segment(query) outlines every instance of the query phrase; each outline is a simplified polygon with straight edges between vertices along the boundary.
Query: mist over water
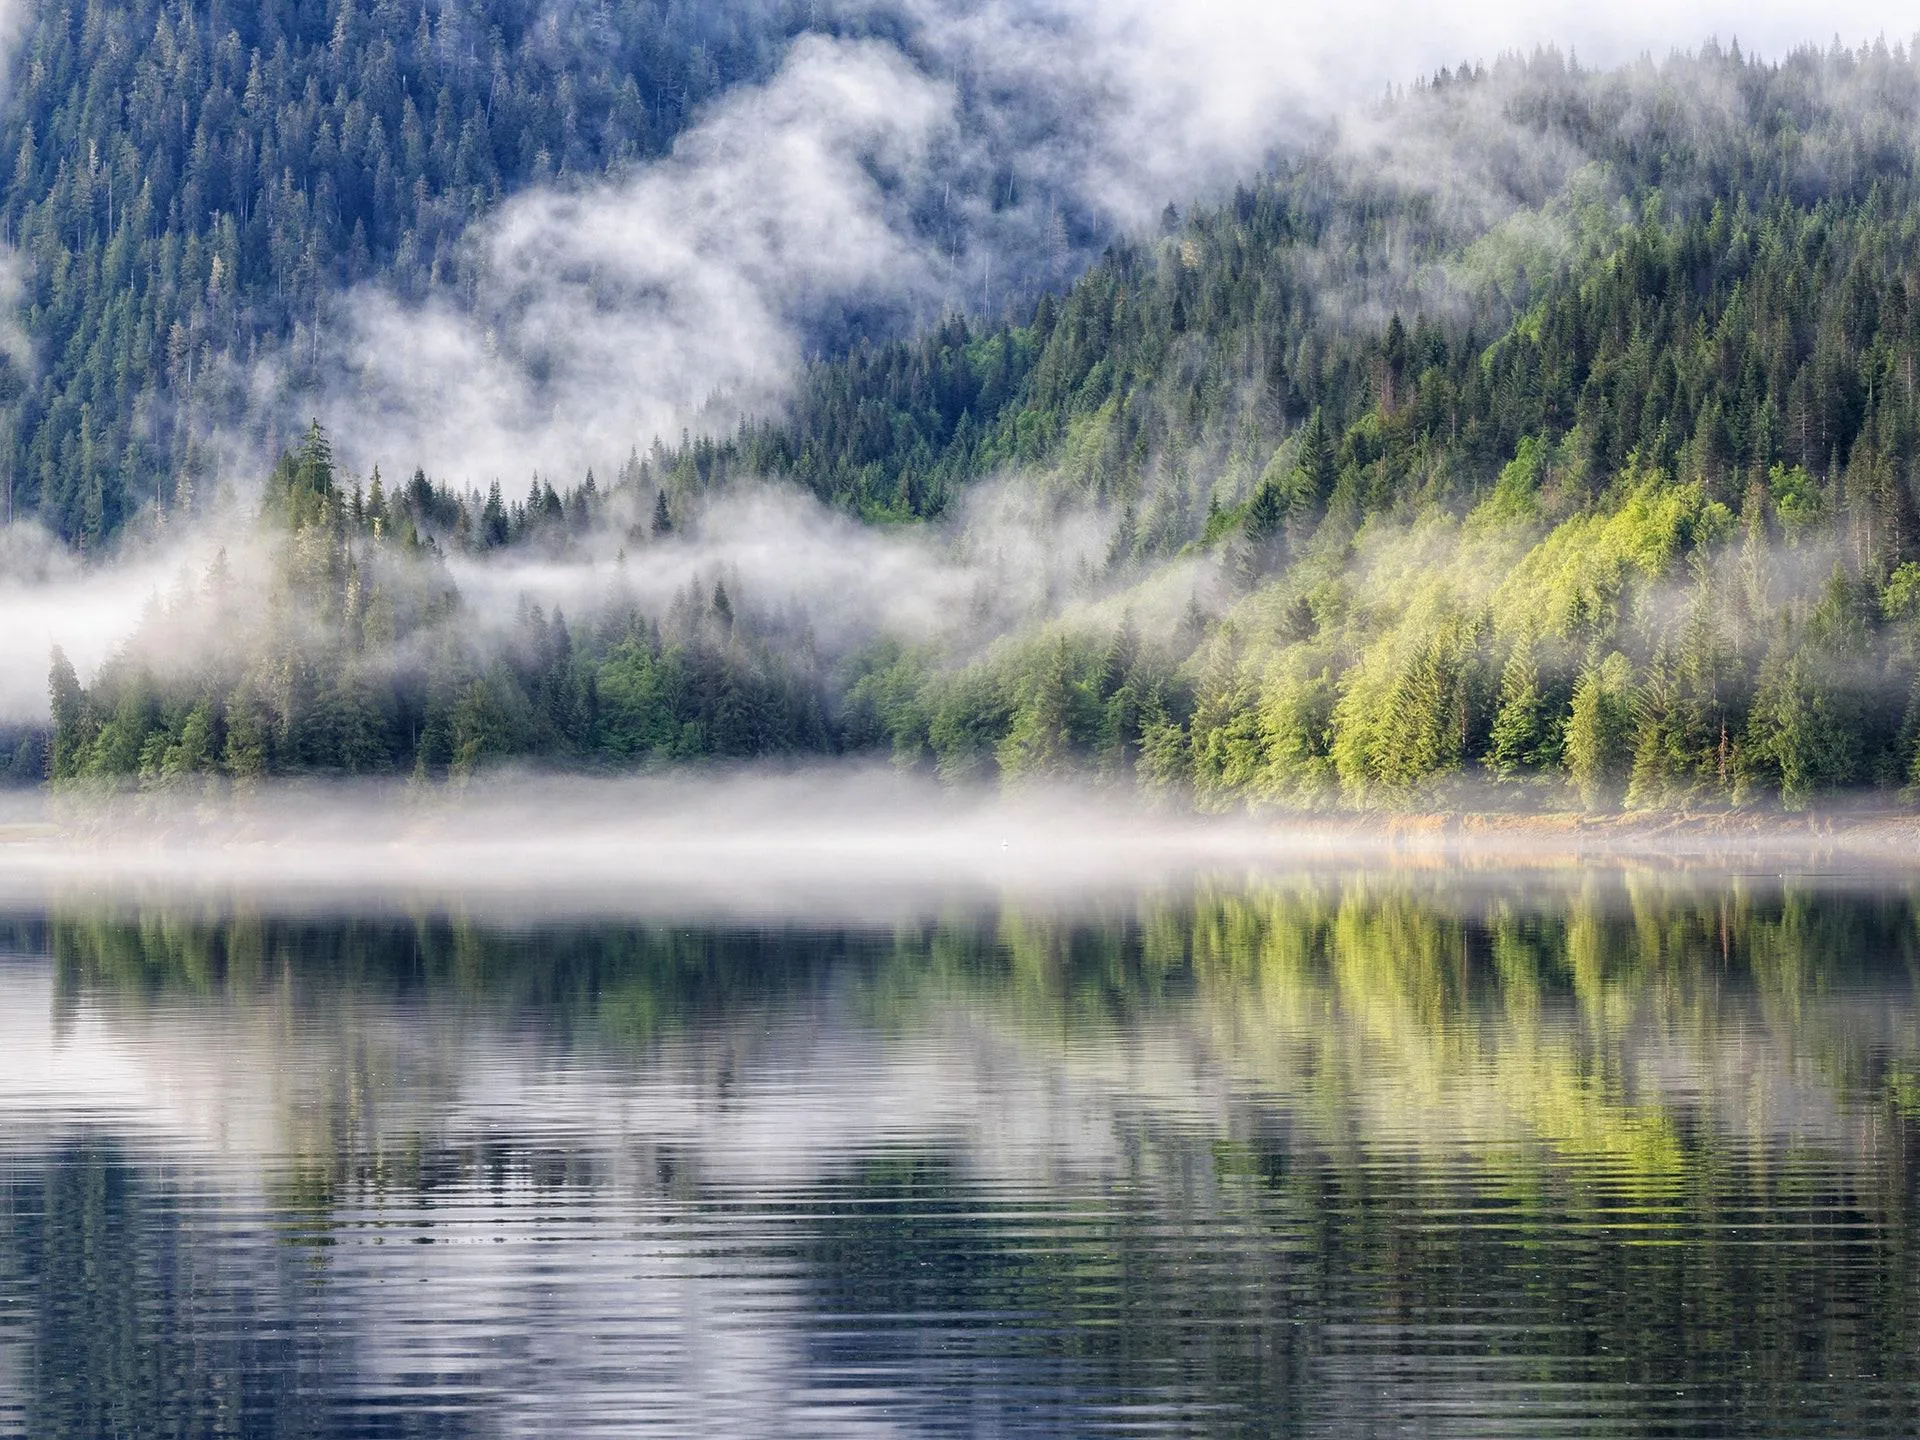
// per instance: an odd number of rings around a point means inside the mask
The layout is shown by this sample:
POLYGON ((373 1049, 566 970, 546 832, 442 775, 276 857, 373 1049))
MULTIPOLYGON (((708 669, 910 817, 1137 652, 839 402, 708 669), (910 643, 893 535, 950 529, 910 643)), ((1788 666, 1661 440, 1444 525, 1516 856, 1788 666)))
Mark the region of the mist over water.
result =
POLYGON ((401 783, 285 782, 254 788, 16 797, 0 808, 0 903, 32 906, 78 898, 104 905, 187 902, 387 913, 446 903, 495 918, 599 915, 730 923, 892 923, 999 900, 1072 907, 1149 895, 1207 880, 1231 885, 1366 866, 1416 873, 1438 867, 1470 894, 1486 875, 1518 870, 1556 897, 1588 866, 1665 865, 1681 886, 1739 875, 1818 874, 1830 884, 1876 886, 1904 875, 1915 835, 1911 817, 1879 809, 1804 818, 1708 816, 1693 822, 1642 818, 1382 816, 1216 815, 1148 803, 1129 790, 1041 780, 1003 789, 949 785, 876 763, 684 768, 635 779, 498 770, 469 785, 420 787, 401 783))
POLYGON ((427 793, 396 785, 287 785, 215 800, 176 795, 18 806, 19 823, 0 837, 7 863, 0 893, 21 899, 78 888, 109 898, 159 890, 403 905, 412 896, 454 896, 492 910, 865 918, 918 911, 947 897, 973 899, 1007 886, 1034 896, 1116 889, 1186 874, 1198 866, 1255 864, 1298 851, 1281 831, 1154 812, 1119 797, 1061 785, 1013 795, 951 790, 876 766, 688 770, 639 780, 498 774, 469 789, 427 793))

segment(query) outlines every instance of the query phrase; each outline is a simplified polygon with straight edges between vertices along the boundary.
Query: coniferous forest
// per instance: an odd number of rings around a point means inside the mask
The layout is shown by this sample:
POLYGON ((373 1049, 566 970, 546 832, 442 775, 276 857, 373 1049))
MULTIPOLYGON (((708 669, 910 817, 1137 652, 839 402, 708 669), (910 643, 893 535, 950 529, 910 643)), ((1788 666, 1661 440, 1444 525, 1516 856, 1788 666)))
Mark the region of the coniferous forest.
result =
MULTIPOLYGON (((1758 62, 1719 48, 1616 72, 1581 71, 1554 54, 1434 75, 1383 106, 1378 125, 1441 129, 1484 158, 1451 188, 1412 185, 1362 146, 1305 146, 1225 197, 1170 204, 1151 232, 1122 235, 1074 282, 1002 316, 952 314, 916 334, 867 340, 810 362, 786 408, 720 436, 641 437, 617 471, 478 490, 346 472, 315 424, 259 487, 260 561, 215 564, 151 606, 140 632, 96 675, 52 658, 51 782, 183 787, 288 774, 466 776, 503 761, 618 769, 697 760, 870 754, 966 783, 1078 775, 1207 807, 1789 807, 1865 792, 1901 804, 1920 783, 1920 151, 1920 57, 1879 46, 1758 62), (660 606, 626 579, 697 535, 715 498, 764 483, 796 488, 881 535, 965 536, 970 497, 991 486, 1022 492, 1059 517, 1098 515, 1103 539, 1022 615, 929 640, 876 624, 856 644, 829 645, 750 571, 716 564, 660 606), (482 625, 456 574, 513 557, 608 562, 592 603, 570 615, 526 598, 509 626, 482 625)), ((75 544, 108 548, 158 480, 176 511, 192 511, 194 357, 297 331, 315 288, 380 267, 434 285, 459 224, 501 186, 657 149, 685 114, 639 101, 766 63, 750 36, 611 53, 603 70, 524 90, 512 27, 493 25, 494 55, 446 63, 425 20, 339 5, 324 45, 304 8, 225 16, 164 1, 36 26, 5 138, 17 155, 5 222, 33 263, 22 305, 43 368, 12 375, 14 498, 75 544), (161 454, 135 437, 156 407, 172 415, 161 454)))
POLYGON ((379 273, 406 296, 458 282, 461 232, 516 186, 603 174, 664 151, 702 100, 732 83, 764 75, 800 18, 728 7, 653 3, 623 6, 618 23, 586 6, 570 15, 510 0, 456 7, 273 0, 265 4, 88 1, 37 6, 13 59, 14 87, 0 121, 0 175, 9 175, 0 225, 23 257, 19 311, 34 361, 10 352, 0 391, 12 414, 8 512, 31 510, 73 544, 99 546, 143 506, 188 507, 213 473, 200 445, 208 424, 230 422, 245 404, 246 371, 264 346, 277 342, 297 362, 336 291, 379 273))

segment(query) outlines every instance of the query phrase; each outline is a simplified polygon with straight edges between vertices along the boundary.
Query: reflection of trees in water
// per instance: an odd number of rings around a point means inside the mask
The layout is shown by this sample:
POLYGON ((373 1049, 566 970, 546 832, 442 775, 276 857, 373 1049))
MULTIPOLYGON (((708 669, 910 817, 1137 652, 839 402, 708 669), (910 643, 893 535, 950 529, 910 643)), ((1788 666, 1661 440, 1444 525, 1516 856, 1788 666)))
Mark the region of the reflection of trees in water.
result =
POLYGON ((742 933, 613 924, 519 930, 439 917, 332 925, 271 917, 61 916, 51 932, 65 991, 124 1018, 226 1014, 260 1026, 236 1070, 286 1066, 285 1129, 267 1193, 287 1240, 322 1246, 341 1212, 497 1189, 523 1196, 621 1195, 693 1208, 719 1228, 758 1178, 783 1195, 829 1195, 788 1215, 813 1364, 896 1375, 919 1406, 964 1394, 1010 1428, 1092 1399, 1227 1405, 1217 1429, 1307 1430, 1344 1421, 1484 1423, 1502 1403, 1536 1422, 1561 1385, 1587 1428, 1637 1433, 1711 1413, 1740 1428, 1897 1432, 1917 1374, 1914 1144, 1920 1069, 1913 897, 1641 875, 1557 883, 1376 875, 1200 889, 1091 917, 1008 912, 905 925, 890 934, 742 933), (494 1133, 475 1123, 493 1084, 494 1133))
POLYGON ((338 1416, 330 1414, 352 1373, 351 1336, 303 1324, 314 1279, 297 1256, 231 1233, 189 1179, 155 1170, 148 1156, 127 1153, 110 1138, 82 1134, 60 1145, 38 1165, 7 1165, 0 1191, 0 1291, 34 1296, 30 1313, 8 1305, 0 1336, 19 1356, 18 1412, 0 1408, 0 1428, 14 1418, 24 1434, 49 1440, 115 1435, 320 1435, 334 1432, 338 1416))
MULTIPOLYGON (((316 1019, 299 1038, 325 1048, 331 1017, 358 1013, 398 1034, 428 1018, 622 1064, 672 1038, 680 1064, 696 1051, 732 1052, 767 1019, 833 1006, 859 1027, 885 1037, 970 1014, 1016 1044, 1093 1072, 1145 1044, 1168 1052, 1200 1043, 1218 1068, 1267 1089, 1301 1123, 1361 1148, 1509 1146, 1524 1138, 1570 1157, 1609 1155, 1652 1182, 1688 1163, 1687 1127, 1870 1147, 1887 1118, 1914 1106, 1920 1037, 1906 1029, 1918 931, 1911 897, 1732 884, 1710 889, 1627 874, 1544 888, 1529 880, 1458 887, 1446 875, 1307 877, 1291 883, 1205 888, 1092 917, 1003 911, 904 925, 887 934, 602 925, 507 927, 444 915, 345 921, 167 913, 56 916, 49 929, 64 991, 87 992, 123 1016, 210 999, 229 1017, 266 1000, 316 1019), (1888 1101, 1876 1119, 1861 1100, 1888 1101)), ((1170 1066, 1169 1085, 1189 1083, 1191 1064, 1170 1066)), ((326 1069, 350 1068, 356 1057, 329 1053, 326 1069)), ((1128 1090, 1154 1083, 1135 1066, 1128 1090)))

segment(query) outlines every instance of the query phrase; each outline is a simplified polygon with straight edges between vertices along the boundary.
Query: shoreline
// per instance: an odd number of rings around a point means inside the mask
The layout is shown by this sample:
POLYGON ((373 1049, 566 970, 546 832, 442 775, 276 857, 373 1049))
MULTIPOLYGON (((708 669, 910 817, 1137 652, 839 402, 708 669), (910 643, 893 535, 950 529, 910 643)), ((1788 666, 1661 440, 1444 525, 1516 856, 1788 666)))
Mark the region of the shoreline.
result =
POLYGON ((1850 861, 1879 870, 1911 869, 1920 877, 1920 810, 1864 808, 1785 813, 1752 811, 1528 812, 1484 811, 1409 812, 1371 816, 1315 817, 1306 825, 1336 845, 1393 857, 1549 865, 1589 861, 1669 860, 1738 862, 1767 859, 1824 862, 1850 861))
POLYGON ((568 914, 890 923, 980 904, 1076 909, 1199 887, 1318 884, 1371 874, 1464 893, 1489 885, 1546 893, 1573 884, 1715 886, 1731 881, 1896 888, 1920 882, 1920 811, 1864 804, 1791 814, 1731 810, 1609 813, 1442 810, 1397 813, 1212 815, 1145 807, 1132 797, 1071 786, 1033 786, 1014 791, 958 791, 886 769, 707 772, 584 782, 528 774, 453 792, 392 785, 285 785, 213 798, 171 794, 45 797, 0 816, 0 904, 34 908, 51 901, 245 904, 334 911, 426 905, 527 916, 568 914))

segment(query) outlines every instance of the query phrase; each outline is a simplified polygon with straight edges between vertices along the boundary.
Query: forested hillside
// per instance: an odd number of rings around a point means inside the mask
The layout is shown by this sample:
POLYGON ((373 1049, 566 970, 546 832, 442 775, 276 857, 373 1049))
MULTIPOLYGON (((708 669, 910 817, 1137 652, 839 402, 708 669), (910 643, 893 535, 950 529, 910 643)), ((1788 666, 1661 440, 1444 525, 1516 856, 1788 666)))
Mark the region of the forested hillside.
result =
POLYGON ((270 0, 257 4, 163 0, 52 0, 33 7, 0 126, 0 225, 22 254, 22 322, 33 356, 9 355, 0 391, 14 418, 7 464, 9 513, 36 513, 63 537, 96 547, 144 503, 177 508, 210 471, 195 442, 240 412, 247 369, 264 343, 282 346, 293 388, 330 300, 347 286, 378 275, 407 298, 458 279, 460 234, 502 196, 527 183, 596 176, 664 151, 701 101, 734 82, 767 74, 806 8, 673 2, 555 7, 512 0, 404 5, 388 0, 270 0))
MULTIPOLYGON (((1120 244, 1060 301, 1044 300, 1026 323, 945 328, 812 368, 790 415, 688 456, 702 472, 790 473, 823 495, 876 515, 935 514, 966 481, 1011 462, 1043 465, 1069 484, 1136 501, 1175 504, 1248 488, 1278 441, 1322 409, 1329 439, 1366 473, 1393 473, 1395 498, 1408 498, 1405 473, 1462 496, 1490 480, 1525 435, 1574 431, 1595 476, 1611 475, 1637 445, 1646 461, 1671 469, 1687 446, 1718 482, 1730 466, 1788 460, 1823 471, 1846 459, 1886 395, 1863 387, 1862 360, 1908 301, 1902 268, 1912 257, 1920 69, 1884 50, 1801 54, 1779 67, 1716 51, 1614 73, 1577 73, 1553 55, 1434 78, 1389 113, 1391 142, 1304 153, 1218 208, 1165 216, 1163 237, 1120 244), (1425 133, 1450 171, 1408 180, 1406 136, 1425 133), (1731 304, 1730 345, 1708 359, 1683 331, 1716 324, 1731 304), (1631 219, 1669 239, 1623 250, 1631 219), (1367 417, 1378 414, 1381 440, 1403 446, 1383 470, 1367 417), (1155 495, 1169 481, 1184 497, 1155 495)), ((1177 526, 1146 531, 1150 543, 1179 545, 1191 537, 1177 526)))
POLYGON ((249 775, 277 769, 462 771, 500 754, 617 765, 697 756, 884 749, 958 780, 1084 773, 1223 806, 1807 803, 1855 787, 1896 795, 1920 781, 1920 402, 1913 383, 1920 317, 1914 134, 1920 69, 1879 48, 1759 64, 1718 52, 1611 75, 1574 75, 1555 57, 1436 79, 1403 102, 1420 124, 1500 115, 1503 155, 1466 200, 1376 173, 1336 150, 1298 158, 1216 208, 1175 214, 1014 323, 953 318, 921 337, 812 367, 789 414, 636 457, 604 486, 459 497, 422 477, 377 499, 336 485, 317 434, 274 480, 268 509, 291 531, 278 585, 319 600, 324 626, 258 627, 246 646, 186 678, 151 671, 140 640, 90 688, 55 666, 56 777, 249 775), (572 625, 529 609, 518 643, 491 654, 443 621, 457 602, 433 555, 539 546, 556 555, 613 526, 636 567, 727 486, 757 476, 794 479, 834 505, 891 525, 956 511, 965 489, 990 474, 1066 506, 1104 505, 1112 539, 1071 596, 1004 633, 942 647, 884 638, 850 656, 816 654, 792 616, 756 615, 751 573, 650 617, 615 602, 572 625))

